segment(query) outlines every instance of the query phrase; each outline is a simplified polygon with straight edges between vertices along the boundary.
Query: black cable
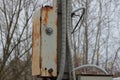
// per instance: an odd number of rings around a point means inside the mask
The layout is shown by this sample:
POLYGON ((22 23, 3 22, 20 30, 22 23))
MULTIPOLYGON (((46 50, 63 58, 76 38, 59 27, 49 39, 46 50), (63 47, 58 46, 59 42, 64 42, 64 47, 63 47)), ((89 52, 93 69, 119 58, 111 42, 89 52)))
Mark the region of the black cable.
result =
POLYGON ((78 25, 82 18, 85 13, 85 8, 80 8, 74 11, 73 12, 71 15, 71 17, 75 16, 79 16, 74 13, 78 11, 81 10, 82 10, 82 14, 79 19, 72 32, 71 31, 72 35, 75 31, 78 25))

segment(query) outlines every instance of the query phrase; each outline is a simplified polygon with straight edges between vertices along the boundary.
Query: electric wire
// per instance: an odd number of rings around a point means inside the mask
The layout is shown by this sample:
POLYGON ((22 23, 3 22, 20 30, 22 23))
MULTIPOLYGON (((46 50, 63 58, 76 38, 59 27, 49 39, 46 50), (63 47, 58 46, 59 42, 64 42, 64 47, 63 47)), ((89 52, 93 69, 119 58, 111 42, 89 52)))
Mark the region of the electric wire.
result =
POLYGON ((79 19, 72 32, 70 33, 73 34, 74 33, 78 25, 82 19, 85 13, 85 8, 80 8, 72 12, 71 17, 75 16, 79 16, 74 13, 79 12, 77 11, 82 10, 82 13, 79 19))
POLYGON ((66 53, 66 0, 62 0, 62 45, 61 50, 62 48, 61 54, 60 67, 59 74, 57 78, 57 80, 62 80, 64 72, 65 67, 66 53))

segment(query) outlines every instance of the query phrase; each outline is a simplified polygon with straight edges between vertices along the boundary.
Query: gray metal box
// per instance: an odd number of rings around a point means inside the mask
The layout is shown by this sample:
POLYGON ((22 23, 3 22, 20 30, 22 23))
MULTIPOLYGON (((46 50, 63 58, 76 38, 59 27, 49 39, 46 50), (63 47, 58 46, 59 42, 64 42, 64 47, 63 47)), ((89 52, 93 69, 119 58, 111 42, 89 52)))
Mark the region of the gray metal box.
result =
POLYGON ((78 80, 113 80, 112 75, 78 75, 78 80))

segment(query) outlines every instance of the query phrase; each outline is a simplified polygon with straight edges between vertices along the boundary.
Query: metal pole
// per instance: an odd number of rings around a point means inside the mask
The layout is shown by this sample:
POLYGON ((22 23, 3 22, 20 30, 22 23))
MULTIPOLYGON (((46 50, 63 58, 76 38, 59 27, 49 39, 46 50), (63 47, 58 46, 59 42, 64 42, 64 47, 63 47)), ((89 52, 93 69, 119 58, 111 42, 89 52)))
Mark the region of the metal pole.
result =
POLYGON ((62 43, 61 50, 62 50, 61 53, 60 65, 59 68, 60 66, 59 72, 59 76, 58 74, 57 80, 62 80, 64 73, 65 66, 66 54, 66 0, 62 0, 62 35, 61 33, 62 37, 62 41, 61 45, 62 43))

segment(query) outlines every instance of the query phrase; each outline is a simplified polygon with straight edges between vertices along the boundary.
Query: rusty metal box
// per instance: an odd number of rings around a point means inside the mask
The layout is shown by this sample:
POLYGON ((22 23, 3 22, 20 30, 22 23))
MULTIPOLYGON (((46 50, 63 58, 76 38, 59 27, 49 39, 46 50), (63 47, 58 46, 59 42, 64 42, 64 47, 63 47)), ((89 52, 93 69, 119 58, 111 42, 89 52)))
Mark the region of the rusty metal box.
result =
POLYGON ((43 77, 56 77, 57 75, 57 35, 58 37, 57 32, 57 11, 56 7, 48 6, 44 6, 46 7, 43 7, 38 11, 34 14, 33 19, 33 33, 32 44, 33 42, 32 51, 32 74, 35 75, 39 75, 43 77))

